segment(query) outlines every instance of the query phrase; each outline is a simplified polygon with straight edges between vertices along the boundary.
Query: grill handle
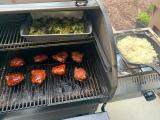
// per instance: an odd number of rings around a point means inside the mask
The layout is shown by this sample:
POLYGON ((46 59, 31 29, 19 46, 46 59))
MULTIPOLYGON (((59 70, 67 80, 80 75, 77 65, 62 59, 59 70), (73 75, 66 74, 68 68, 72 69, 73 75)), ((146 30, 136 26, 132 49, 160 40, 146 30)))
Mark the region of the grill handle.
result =
POLYGON ((86 6, 88 2, 88 0, 76 0, 75 5, 78 7, 82 6, 86 6))

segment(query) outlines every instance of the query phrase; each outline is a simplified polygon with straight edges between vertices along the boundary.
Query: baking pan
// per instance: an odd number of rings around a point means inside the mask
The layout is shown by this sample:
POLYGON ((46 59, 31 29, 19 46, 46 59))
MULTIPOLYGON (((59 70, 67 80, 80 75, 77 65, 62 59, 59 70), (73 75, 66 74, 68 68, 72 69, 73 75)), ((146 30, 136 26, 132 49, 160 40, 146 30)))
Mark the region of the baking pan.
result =
POLYGON ((160 49, 160 44, 157 40, 153 39, 152 38, 145 34, 133 34, 135 33, 131 34, 133 33, 127 33, 129 34, 124 34, 118 35, 115 37, 116 41, 116 46, 122 58, 127 64, 131 65, 135 65, 137 66, 142 65, 146 65, 152 68, 159 74, 160 74, 160 51, 159 53, 160 49), (141 38, 146 38, 148 41, 148 43, 149 41, 158 55, 153 62, 154 63, 144 64, 139 64, 133 63, 129 61, 126 59, 118 48, 117 46, 117 42, 125 37, 127 36, 131 36, 141 38))
MULTIPOLYGON (((27 41, 34 42, 50 42, 63 41, 74 40, 85 39, 89 37, 91 35, 92 31, 92 26, 90 20, 87 19, 85 15, 84 18, 86 22, 87 28, 86 26, 86 31, 85 33, 69 34, 50 34, 34 35, 30 35, 28 34, 29 30, 29 26, 31 25, 33 20, 37 18, 37 16, 39 17, 43 17, 38 15, 37 15, 33 14, 35 15, 29 15, 24 23, 21 27, 20 34, 22 37, 26 38, 27 41)), ((72 16, 70 15, 69 14, 64 12, 65 13, 58 13, 58 15, 53 12, 51 15, 51 11, 48 15, 49 16, 54 17, 54 13, 56 18, 57 16, 61 18, 66 16, 66 15, 69 16, 73 17, 73 15, 76 13, 71 12, 72 16)), ((81 13, 77 12, 76 14, 82 15, 81 13)), ((43 14, 42 14, 42 15, 46 16, 43 14)), ((78 18, 80 18, 79 16, 78 18)))

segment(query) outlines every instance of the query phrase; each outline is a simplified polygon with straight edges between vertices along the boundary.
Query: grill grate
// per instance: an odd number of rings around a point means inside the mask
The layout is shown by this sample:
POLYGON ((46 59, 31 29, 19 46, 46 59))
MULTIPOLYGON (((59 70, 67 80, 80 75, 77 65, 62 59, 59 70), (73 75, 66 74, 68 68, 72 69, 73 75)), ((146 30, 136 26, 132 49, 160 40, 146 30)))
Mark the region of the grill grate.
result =
POLYGON ((146 74, 138 76, 136 75, 137 76, 132 76, 131 78, 131 76, 120 78, 118 80, 118 87, 115 95, 121 95, 133 93, 140 92, 144 90, 153 89, 159 89, 160 87, 160 78, 158 74, 157 73, 154 73, 150 74, 146 74))
MULTIPOLYGON (((8 24, 0 24, 0 49, 1 51, 8 50, 22 49, 27 48, 37 48, 39 47, 52 46, 56 44, 51 44, 55 41, 53 39, 53 42, 30 42, 28 41, 24 38, 20 36, 20 31, 21 23, 10 23, 8 24)), ((75 44, 80 41, 86 43, 84 42, 89 42, 94 40, 94 38, 95 37, 91 36, 87 39, 83 40, 77 40, 73 42, 72 40, 72 43, 75 44)), ((65 44, 65 42, 61 43, 63 44, 65 44)), ((57 42, 56 42, 56 43, 61 44, 57 42)))
POLYGON ((89 43, 87 44, 83 44, 83 47, 79 45, 67 46, 44 48, 42 48, 17 51, 10 51, 6 56, 6 65, 4 65, 0 71, 0 110, 3 112, 7 112, 15 110, 24 109, 34 107, 60 104, 67 103, 75 101, 79 101, 92 99, 101 98, 107 96, 108 92, 107 91, 107 87, 104 85, 105 81, 104 76, 98 72, 102 70, 101 63, 94 48, 92 48, 94 44, 89 43), (76 50, 80 50, 85 54, 85 58, 82 63, 77 64, 73 62, 69 57, 66 64, 67 66, 66 76, 56 76, 52 75, 51 71, 51 67, 60 64, 57 62, 49 59, 49 60, 41 64, 35 64, 31 59, 35 54, 40 53, 44 53, 51 57, 51 53, 48 53, 53 49, 57 51, 64 49, 69 52, 76 50), (20 72, 25 75, 25 79, 20 85, 13 87, 7 87, 4 76, 9 73, 15 73, 20 72), (34 69, 46 69, 47 77, 44 83, 40 86, 33 85, 31 82, 31 74, 30 72, 34 69), (86 69, 88 76, 87 80, 83 82, 76 81, 73 76, 73 72, 75 67, 76 66, 82 67, 86 69), (26 66, 16 69, 10 68, 7 64, 9 60, 16 56, 22 56, 26 61, 26 66), (30 50, 33 52, 30 54, 26 54, 30 51, 30 50), (87 47, 89 51, 85 51, 87 47))
POLYGON ((149 73, 147 74, 151 73, 155 73, 155 71, 150 67, 143 65, 135 66, 127 64, 121 57, 118 53, 117 55, 118 69, 118 76, 119 78, 126 77, 130 77, 128 76, 132 77, 133 76, 146 74, 149 73))
POLYGON ((0 105, 2 112, 31 107, 53 104, 73 101, 74 100, 82 99, 86 98, 87 99, 97 97, 102 94, 102 92, 100 86, 97 82, 97 78, 95 75, 95 71, 96 67, 93 63, 93 61, 86 61, 81 64, 82 68, 83 67, 87 70, 88 74, 88 78, 85 82, 81 82, 74 80, 73 76, 73 72, 75 64, 76 63, 71 63, 71 62, 67 64, 67 71, 65 76, 61 76, 61 77, 57 76, 53 76, 50 71, 51 71, 51 68, 52 64, 46 65, 34 66, 30 66, 26 67, 26 69, 20 71, 25 74, 25 78, 24 82, 17 86, 12 88, 7 86, 5 80, 4 76, 9 73, 15 73, 19 71, 17 70, 5 70, 1 71, 1 84, 0 82, 1 88, 0 105), (44 68, 47 72, 47 76, 48 76, 44 83, 40 86, 36 86, 31 83, 30 72, 32 69, 36 69, 37 68, 44 68))

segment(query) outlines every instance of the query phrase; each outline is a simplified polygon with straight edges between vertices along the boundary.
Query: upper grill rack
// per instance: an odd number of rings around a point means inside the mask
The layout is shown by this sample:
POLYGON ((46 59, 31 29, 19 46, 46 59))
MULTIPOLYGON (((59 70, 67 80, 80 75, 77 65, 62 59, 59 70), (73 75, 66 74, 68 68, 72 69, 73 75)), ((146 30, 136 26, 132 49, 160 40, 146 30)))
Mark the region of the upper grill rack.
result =
MULTIPOLYGON (((51 44, 54 42, 55 43, 53 39, 53 42, 32 42, 26 41, 26 39, 20 36, 20 31, 21 23, 17 23, 17 21, 14 25, 14 23, 2 24, 0 24, 0 51, 7 50, 23 49, 26 48, 34 48, 46 46, 52 46, 56 44, 51 44)), ((74 41, 74 42, 72 41, 73 44, 75 44, 80 41, 82 42, 80 43, 85 42, 89 42, 94 40, 94 38, 95 37, 91 36, 87 39, 83 40, 82 39, 74 41)), ((65 42, 61 43, 63 44, 65 44, 65 42)), ((57 42, 56 42, 56 43, 61 44, 57 42)))

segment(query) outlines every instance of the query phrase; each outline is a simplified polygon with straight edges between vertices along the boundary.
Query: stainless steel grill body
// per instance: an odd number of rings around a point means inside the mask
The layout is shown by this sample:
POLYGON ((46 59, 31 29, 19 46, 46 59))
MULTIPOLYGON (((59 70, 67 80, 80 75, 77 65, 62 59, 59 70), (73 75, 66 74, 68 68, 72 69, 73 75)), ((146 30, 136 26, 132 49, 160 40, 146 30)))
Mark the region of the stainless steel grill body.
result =
MULTIPOLYGON (((31 119, 47 119, 48 114, 60 115, 62 119, 68 116, 75 116, 79 114, 89 113, 95 111, 98 104, 108 102, 113 96, 117 87, 117 79, 116 56, 116 52, 114 46, 114 39, 111 26, 108 15, 105 11, 100 1, 93 0, 89 0, 87 6, 75 6, 75 1, 69 1, 61 2, 41 3, 23 4, 16 4, 0 5, 0 57, 4 59, 0 61, 0 83, 1 89, 0 94, 1 100, 0 98, 1 119, 31 119), (49 11, 49 12, 60 11, 66 11, 69 10, 83 10, 91 20, 93 27, 93 31, 92 35, 86 39, 73 40, 42 43, 28 42, 19 34, 21 25, 25 19, 26 15, 30 12, 49 11), (61 77, 53 76, 50 71, 52 65, 59 64, 50 60, 45 63, 40 65, 34 64, 30 58, 34 56, 37 53, 43 52, 51 56, 52 51, 57 52, 63 49, 67 51, 79 50, 84 52, 86 57, 84 61, 80 64, 76 64, 70 59, 68 59, 67 64, 67 72, 65 76, 61 77), (25 74, 25 81, 17 87, 9 88, 6 84, 4 77, 7 73, 12 72, 18 72, 20 71, 25 74), (47 78, 43 85, 38 87, 31 84, 30 75, 30 71, 35 68, 44 68, 47 72, 47 78), (8 60, 12 57, 18 55, 24 57, 27 61, 26 66, 21 69, 15 70, 8 68, 8 60), (74 66, 81 66, 85 68, 89 76, 87 82, 78 82, 74 80, 73 76, 73 72, 74 66), (16 16, 16 20, 15 21, 14 16, 16 16)), ((54 120, 59 119, 59 117, 55 117, 54 120)))

